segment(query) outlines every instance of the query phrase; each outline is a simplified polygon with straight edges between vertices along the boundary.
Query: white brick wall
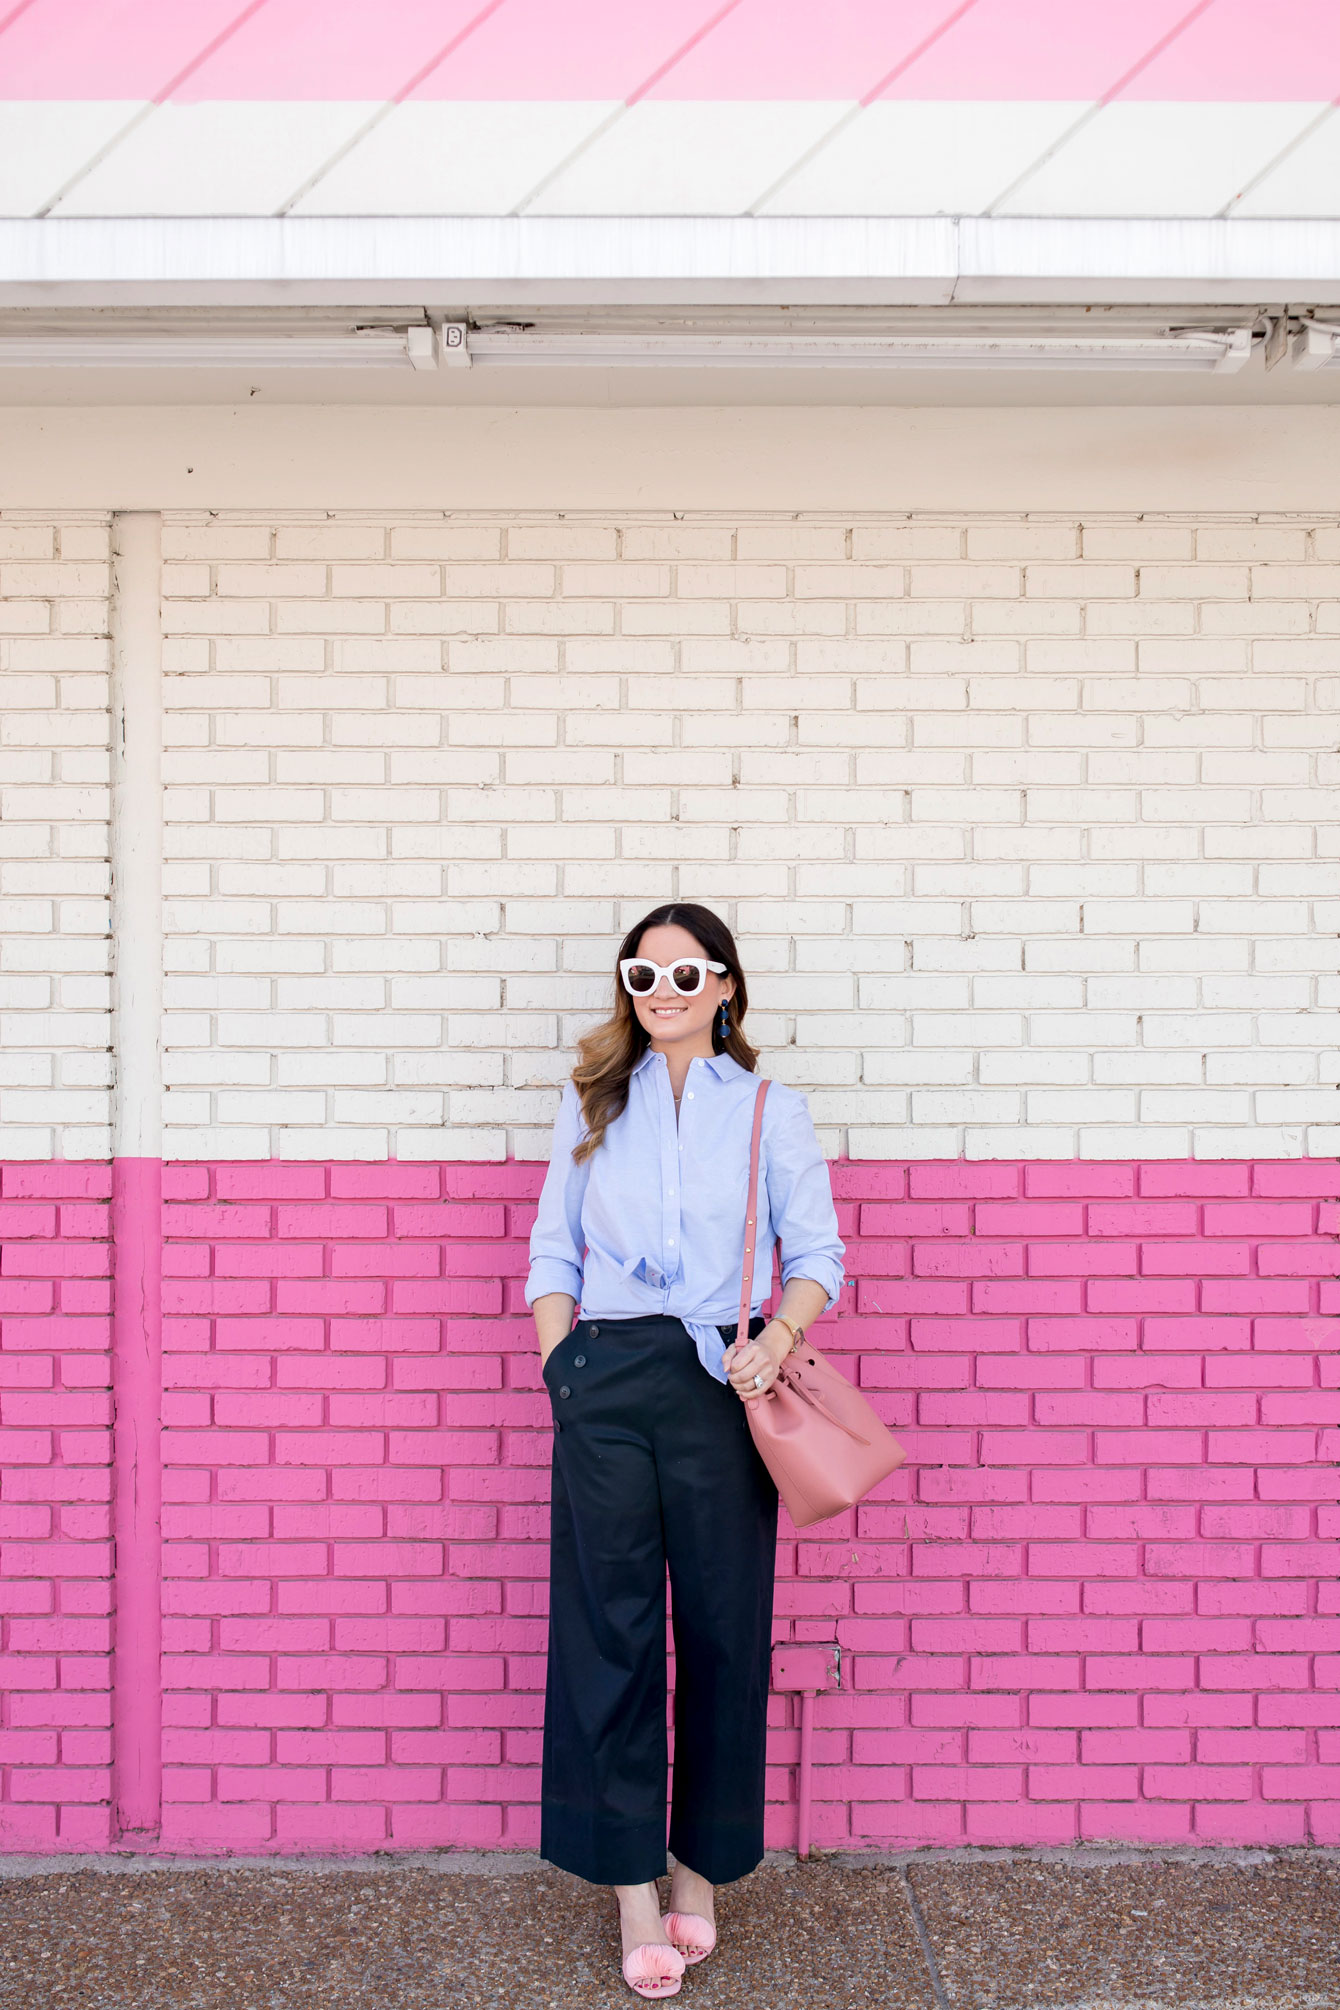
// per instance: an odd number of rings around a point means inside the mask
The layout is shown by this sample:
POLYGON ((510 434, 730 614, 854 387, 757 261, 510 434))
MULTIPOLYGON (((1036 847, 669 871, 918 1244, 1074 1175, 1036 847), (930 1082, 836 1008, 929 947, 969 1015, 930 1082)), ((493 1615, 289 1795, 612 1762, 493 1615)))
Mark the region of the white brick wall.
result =
POLYGON ((719 905, 740 932, 767 1069, 806 1088, 828 1149, 859 1156, 1290 1155, 1336 1148, 1340 1105, 1319 1064, 1336 1039, 1335 713, 1340 693, 1340 531, 1300 520, 673 520, 176 517, 167 522, 168 1127, 175 1155, 468 1157, 539 1154, 574 1033, 603 1004, 616 934, 646 906, 675 894, 719 905))
MULTIPOLYGON (((1301 520, 908 521, 173 517, 166 523, 169 1150, 178 1155, 490 1156, 538 1154, 574 1033, 602 1003, 613 940, 646 905, 676 893, 720 905, 742 936, 766 1067, 808 1089, 828 1149, 858 1156, 1331 1153, 1337 1146, 1335 715, 1340 699, 1340 529, 1301 520)), ((0 517, 0 1156, 83 1157, 107 1153, 107 519, 0 517)))
POLYGON ((104 516, 73 515, 54 521, 8 511, 0 515, 0 1158, 103 1158, 109 1153, 108 674, 109 520, 104 516))

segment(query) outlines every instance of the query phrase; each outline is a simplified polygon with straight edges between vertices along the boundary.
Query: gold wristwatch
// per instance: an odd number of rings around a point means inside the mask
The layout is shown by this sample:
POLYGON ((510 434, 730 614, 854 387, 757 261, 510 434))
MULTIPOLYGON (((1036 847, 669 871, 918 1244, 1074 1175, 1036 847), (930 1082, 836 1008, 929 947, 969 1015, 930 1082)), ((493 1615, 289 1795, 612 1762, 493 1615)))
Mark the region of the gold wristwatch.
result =
POLYGON ((794 1353, 802 1345, 804 1338, 804 1326, 793 1327, 790 1322, 778 1315, 772 1315, 772 1323, 780 1323, 792 1336, 792 1344, 787 1354, 794 1353))

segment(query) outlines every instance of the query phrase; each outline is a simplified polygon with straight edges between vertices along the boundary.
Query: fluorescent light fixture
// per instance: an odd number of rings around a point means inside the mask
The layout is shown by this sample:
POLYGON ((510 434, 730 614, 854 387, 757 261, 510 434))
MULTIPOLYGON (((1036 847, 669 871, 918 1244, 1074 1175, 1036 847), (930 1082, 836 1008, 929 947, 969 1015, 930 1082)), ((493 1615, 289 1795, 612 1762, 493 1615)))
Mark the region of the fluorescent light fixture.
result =
POLYGON ((1295 368, 1308 372, 1340 367, 1340 330, 1327 324, 1306 321, 1299 329, 1292 344, 1292 361, 1295 368))
POLYGON ((181 329, 159 332, 82 331, 78 333, 0 333, 0 367, 160 368, 233 367, 250 370, 301 368, 391 368, 423 370, 437 368, 436 332, 426 324, 403 328, 348 329, 226 334, 181 329))
MULTIPOLYGON (((498 322, 472 329, 463 321, 365 328, 296 326, 222 330, 215 324, 136 330, 114 327, 0 333, 0 367, 287 369, 413 369, 416 373, 469 367, 827 369, 1170 371, 1222 374, 1240 370, 1252 352, 1251 329, 1170 329, 1164 332, 958 332, 948 328, 784 327, 702 320, 612 325, 593 321, 498 322)), ((1330 345, 1331 336, 1309 326, 1303 336, 1330 345)))
POLYGON ((695 328, 643 331, 496 323, 469 331, 471 360, 477 365, 544 365, 554 367, 817 367, 838 368, 1162 370, 1227 373, 1241 369, 1251 354, 1251 329, 1175 330, 1164 334, 1056 334, 804 332, 792 329, 779 333, 695 328))

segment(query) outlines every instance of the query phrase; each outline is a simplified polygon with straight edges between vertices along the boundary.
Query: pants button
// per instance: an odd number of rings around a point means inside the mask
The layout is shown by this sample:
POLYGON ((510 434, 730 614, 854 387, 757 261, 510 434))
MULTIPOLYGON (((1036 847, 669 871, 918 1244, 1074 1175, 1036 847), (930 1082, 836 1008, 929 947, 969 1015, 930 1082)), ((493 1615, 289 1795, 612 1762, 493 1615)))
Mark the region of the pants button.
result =
POLYGON ((590 1337, 593 1339, 599 1337, 599 1325, 592 1325, 590 1328, 590 1337))
POLYGON ((558 1394, 561 1398, 566 1399, 571 1395, 570 1386, 564 1385, 559 1388, 558 1394))
POLYGON ((584 1354, 580 1354, 574 1357, 574 1366, 580 1368, 586 1366, 586 1358, 584 1354))

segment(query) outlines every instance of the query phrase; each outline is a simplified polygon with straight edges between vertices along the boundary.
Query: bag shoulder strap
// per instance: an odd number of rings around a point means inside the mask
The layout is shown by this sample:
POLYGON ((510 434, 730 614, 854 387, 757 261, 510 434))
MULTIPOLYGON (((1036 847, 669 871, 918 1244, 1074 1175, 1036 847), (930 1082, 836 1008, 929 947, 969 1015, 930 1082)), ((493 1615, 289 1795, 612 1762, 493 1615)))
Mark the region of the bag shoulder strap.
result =
POLYGON ((765 1079, 760 1081, 755 1100, 750 1152, 750 1165, 745 1224, 740 1305, 735 1344, 742 1347, 747 1343, 754 1253, 757 1228, 757 1194, 761 1135, 764 1105, 770 1082, 765 1079))

